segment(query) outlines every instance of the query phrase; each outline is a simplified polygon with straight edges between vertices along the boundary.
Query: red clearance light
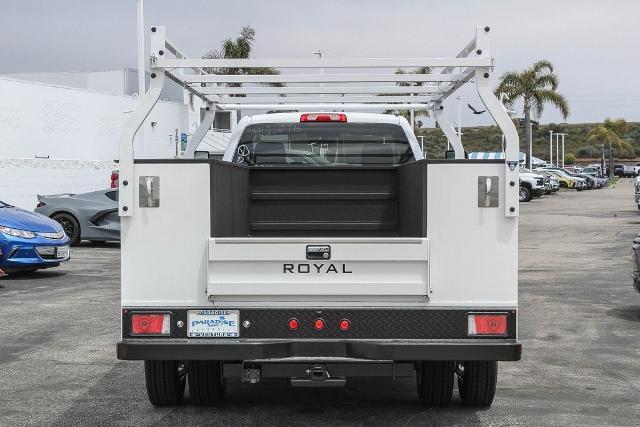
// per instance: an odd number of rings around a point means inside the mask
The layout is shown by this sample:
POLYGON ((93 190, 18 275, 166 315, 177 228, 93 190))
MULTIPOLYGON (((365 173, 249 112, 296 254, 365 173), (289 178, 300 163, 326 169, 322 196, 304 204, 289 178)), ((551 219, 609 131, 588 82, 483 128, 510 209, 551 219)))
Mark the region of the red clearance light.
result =
POLYGON ((289 320, 288 325, 290 330, 297 330, 299 326, 299 322, 297 319, 293 318, 289 320))
POLYGON ((325 323, 323 319, 319 318, 314 321, 314 327, 316 330, 320 330, 324 329, 325 325, 325 323))
POLYGON ((347 118, 346 114, 336 113, 309 113, 300 115, 300 122, 347 122, 347 118))
POLYGON ((507 314, 468 314, 468 335, 507 335, 507 314))
POLYGON ((134 335, 170 335, 170 314, 133 314, 131 317, 131 333, 134 335))
POLYGON ((350 321, 347 319, 342 319, 339 324, 339 326, 340 330, 345 331, 349 330, 350 328, 350 321))

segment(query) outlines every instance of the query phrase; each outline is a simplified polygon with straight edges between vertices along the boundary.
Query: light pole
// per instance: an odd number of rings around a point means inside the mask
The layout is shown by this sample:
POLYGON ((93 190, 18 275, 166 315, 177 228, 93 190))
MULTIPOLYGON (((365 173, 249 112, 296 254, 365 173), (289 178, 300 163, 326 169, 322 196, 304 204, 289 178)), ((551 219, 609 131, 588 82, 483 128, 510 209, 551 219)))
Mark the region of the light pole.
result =
POLYGON ((549 140, 550 144, 550 166, 553 167, 553 135, 554 131, 552 129, 550 132, 549 130, 550 138, 549 140))
POLYGON ((567 135, 566 133, 562 133, 560 134, 562 137, 562 161, 562 168, 566 167, 565 166, 565 144, 564 146, 565 140, 565 135, 567 135))
POLYGON ((556 166, 557 168, 559 164, 560 166, 560 134, 558 133, 556 133, 556 166))
POLYGON ((529 122, 529 133, 530 137, 529 142, 529 168, 531 171, 532 167, 532 159, 533 155, 532 146, 532 138, 533 140, 532 131, 532 124, 530 119, 529 122))

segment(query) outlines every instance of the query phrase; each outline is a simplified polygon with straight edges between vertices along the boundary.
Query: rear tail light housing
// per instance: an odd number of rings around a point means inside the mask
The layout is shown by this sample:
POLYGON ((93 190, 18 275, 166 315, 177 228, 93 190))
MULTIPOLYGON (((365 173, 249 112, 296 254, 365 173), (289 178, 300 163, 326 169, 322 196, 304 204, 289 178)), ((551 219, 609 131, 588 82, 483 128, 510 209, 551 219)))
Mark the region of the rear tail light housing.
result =
POLYGON ((46 203, 42 201, 39 201, 36 206, 36 208, 38 208, 46 206, 46 203))
POLYGON ((488 313, 484 314, 478 313, 468 314, 468 336, 507 336, 507 314, 499 313, 488 313))
POLYGON ((170 335, 171 315, 167 313, 139 313, 131 315, 131 335, 149 335, 153 336, 162 335, 170 335))
POLYGON ((300 122, 347 122, 347 118, 346 114, 338 113, 305 113, 300 116, 300 122))

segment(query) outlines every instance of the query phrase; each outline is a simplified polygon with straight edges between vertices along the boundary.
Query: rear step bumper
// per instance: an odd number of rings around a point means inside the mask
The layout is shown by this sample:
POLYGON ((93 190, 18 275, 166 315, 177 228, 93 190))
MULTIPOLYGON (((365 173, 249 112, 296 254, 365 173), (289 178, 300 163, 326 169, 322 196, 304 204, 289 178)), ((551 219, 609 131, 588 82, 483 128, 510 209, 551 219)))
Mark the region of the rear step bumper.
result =
POLYGON ((145 339, 125 339, 117 343, 117 358, 124 360, 249 360, 294 357, 311 357, 321 359, 325 357, 343 357, 376 360, 410 361, 427 360, 485 360, 516 361, 521 359, 522 345, 514 340, 494 340, 490 339, 474 340, 387 340, 381 341, 359 340, 271 340, 249 339, 169 339, 147 338, 145 339))

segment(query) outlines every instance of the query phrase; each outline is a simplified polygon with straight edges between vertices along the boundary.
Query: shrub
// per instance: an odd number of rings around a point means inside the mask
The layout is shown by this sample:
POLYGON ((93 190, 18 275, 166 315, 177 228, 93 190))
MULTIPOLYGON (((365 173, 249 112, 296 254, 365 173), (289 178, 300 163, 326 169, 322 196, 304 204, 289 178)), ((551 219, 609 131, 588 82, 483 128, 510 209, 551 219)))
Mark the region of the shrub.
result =
POLYGON ((566 164, 570 165, 575 164, 576 160, 576 156, 574 154, 570 153, 566 153, 564 157, 564 164, 566 164))

